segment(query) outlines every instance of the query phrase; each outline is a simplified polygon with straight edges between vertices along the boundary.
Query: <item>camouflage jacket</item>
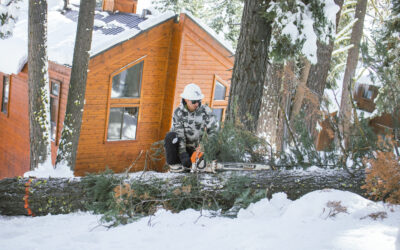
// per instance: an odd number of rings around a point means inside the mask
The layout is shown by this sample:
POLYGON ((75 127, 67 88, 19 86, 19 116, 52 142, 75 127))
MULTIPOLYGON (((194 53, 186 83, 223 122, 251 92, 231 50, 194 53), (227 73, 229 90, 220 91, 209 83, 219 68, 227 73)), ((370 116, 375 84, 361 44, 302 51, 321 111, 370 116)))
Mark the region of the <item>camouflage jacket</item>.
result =
POLYGON ((179 140, 179 153, 186 152, 186 148, 190 148, 194 149, 198 146, 205 131, 206 131, 208 135, 214 135, 218 129, 218 123, 215 116, 210 108, 206 105, 202 105, 192 112, 189 111, 185 105, 181 104, 175 110, 173 116, 173 122, 172 126, 171 131, 176 132, 179 140))

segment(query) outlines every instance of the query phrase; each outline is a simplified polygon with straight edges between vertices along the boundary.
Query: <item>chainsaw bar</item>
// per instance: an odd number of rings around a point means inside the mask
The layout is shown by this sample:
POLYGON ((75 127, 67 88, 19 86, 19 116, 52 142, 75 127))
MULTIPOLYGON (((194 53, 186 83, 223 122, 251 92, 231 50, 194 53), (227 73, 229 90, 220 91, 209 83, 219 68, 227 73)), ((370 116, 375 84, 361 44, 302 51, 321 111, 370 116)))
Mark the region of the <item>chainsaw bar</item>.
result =
POLYGON ((219 171, 231 170, 238 171, 248 171, 246 170, 253 171, 265 170, 269 170, 272 168, 268 165, 251 163, 242 163, 228 162, 224 162, 222 163, 216 163, 216 165, 215 169, 219 171))

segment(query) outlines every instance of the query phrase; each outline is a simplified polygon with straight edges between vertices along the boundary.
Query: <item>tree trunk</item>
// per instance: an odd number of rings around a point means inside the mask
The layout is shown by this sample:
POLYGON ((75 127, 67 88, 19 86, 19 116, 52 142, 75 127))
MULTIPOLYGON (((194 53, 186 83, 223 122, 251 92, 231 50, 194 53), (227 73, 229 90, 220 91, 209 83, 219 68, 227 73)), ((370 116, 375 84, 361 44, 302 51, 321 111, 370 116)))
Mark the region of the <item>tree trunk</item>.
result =
POLYGON ((363 31, 364 18, 366 13, 367 4, 368 0, 358 0, 357 3, 355 13, 355 17, 358 21, 354 25, 352 30, 351 39, 351 43, 353 46, 349 51, 343 82, 342 88, 342 92, 339 115, 340 120, 340 124, 339 128, 342 138, 347 138, 345 142, 346 148, 348 145, 348 140, 350 137, 350 130, 352 107, 350 94, 353 87, 354 78, 357 65, 359 57, 359 52, 360 42, 362 37, 363 31))
POLYGON ((268 1, 264 0, 246 0, 244 6, 239 39, 235 57, 228 109, 227 119, 233 121, 239 121, 243 124, 245 128, 251 131, 256 131, 258 121, 261 108, 261 103, 264 85, 266 81, 268 65, 268 49, 271 37, 271 24, 266 21, 262 14, 265 13, 268 1))
MULTIPOLYGON (((333 40, 327 45, 317 41, 317 54, 318 62, 316 65, 312 65, 306 60, 302 63, 303 69, 299 80, 295 75, 295 67, 292 62, 287 62, 283 70, 282 65, 275 64, 270 67, 274 69, 268 71, 266 84, 264 87, 262 106, 257 129, 258 134, 268 139, 269 142, 274 145, 277 151, 283 151, 286 143, 292 139, 289 134, 291 129, 288 125, 293 125, 297 115, 303 110, 305 113, 305 123, 308 127, 311 134, 314 134, 316 121, 320 118, 319 111, 321 101, 325 87, 329 69, 331 56, 333 49, 333 40), (294 94, 294 103, 291 102, 294 94), (296 92, 292 91, 296 88, 296 92)), ((341 8, 343 4, 343 0, 336 0, 335 3, 341 8)), ((336 23, 338 23, 340 16, 340 10, 336 16, 336 23)))
POLYGON ((63 0, 64 3, 63 8, 64 11, 68 9, 69 0, 63 0))
POLYGON ((94 20, 94 15, 96 0, 81 0, 80 5, 78 24, 77 32, 74 50, 73 63, 69 88, 67 106, 61 139, 57 155, 56 166, 61 164, 69 167, 74 170, 79 139, 82 120, 88 68, 89 60, 89 53, 91 45, 94 20))
POLYGON ((263 91, 262 102, 262 109, 260 110, 260 114, 258 122, 257 132, 260 137, 266 138, 268 142, 280 149, 278 140, 280 132, 279 133, 278 128, 282 128, 283 124, 282 113, 279 107, 282 100, 282 96, 281 92, 286 92, 286 88, 282 88, 282 80, 284 72, 283 64, 271 64, 267 70, 266 84, 263 91))
MULTIPOLYGON (((334 44, 333 38, 327 45, 317 40, 317 59, 318 63, 314 65, 311 65, 308 76, 306 85, 308 92, 309 97, 304 99, 303 100, 301 109, 304 113, 305 124, 308 128, 308 130, 313 137, 317 137, 317 132, 315 128, 317 121, 321 119, 320 106, 323 97, 330 66, 334 44)), ((345 0, 335 0, 335 2, 340 8, 339 12, 336 15, 336 31, 338 26, 341 14, 342 7, 345 0)))
POLYGON ((51 161, 50 127, 49 88, 48 69, 47 46, 47 4, 46 0, 29 0, 29 18, 28 31, 29 35, 28 44, 28 72, 29 106, 30 130, 30 169, 32 170, 38 167, 39 164, 43 164, 47 161, 51 161))
POLYGON ((294 87, 295 89, 296 77, 294 72, 295 70, 295 65, 294 61, 289 61, 284 64, 273 64, 268 68, 266 82, 269 83, 264 86, 262 101, 262 108, 258 124, 257 131, 258 135, 263 137, 279 152, 284 150, 288 136, 290 132, 289 122, 291 109, 291 103, 294 87))
POLYGON ((301 75, 296 88, 296 92, 294 98, 292 109, 290 116, 290 124, 294 124, 294 121, 299 114, 302 106, 303 101, 305 97, 307 90, 307 86, 306 86, 310 70, 311 64, 307 59, 303 57, 301 61, 302 65, 301 75))
MULTIPOLYGON (((202 173, 197 176, 201 184, 201 192, 206 192, 209 198, 210 194, 217 199, 218 203, 223 204, 229 204, 233 206, 234 202, 237 197, 232 197, 228 199, 220 195, 227 187, 228 182, 238 177, 244 177, 251 180, 248 188, 252 190, 267 190, 267 197, 271 197, 273 193, 284 192, 288 195, 288 198, 294 200, 312 191, 329 188, 350 191, 365 196, 365 194, 361 187, 364 183, 365 176, 362 171, 357 172, 353 177, 343 170, 330 170, 305 172, 289 170, 269 170, 265 171, 227 171, 214 174, 202 173)), ((85 211, 93 201, 93 197, 90 197, 88 191, 83 183, 85 177, 81 179, 64 179, 66 178, 47 179, 11 178, 0 180, 0 215, 45 215, 49 213, 54 214, 63 214, 78 211, 85 211)), ((168 183, 161 188, 165 191, 172 188, 180 187, 184 179, 189 177, 192 173, 185 174, 176 174, 168 176, 168 183)), ((147 183, 157 182, 157 175, 145 172, 143 177, 137 177, 130 178, 130 181, 144 181, 147 183)))

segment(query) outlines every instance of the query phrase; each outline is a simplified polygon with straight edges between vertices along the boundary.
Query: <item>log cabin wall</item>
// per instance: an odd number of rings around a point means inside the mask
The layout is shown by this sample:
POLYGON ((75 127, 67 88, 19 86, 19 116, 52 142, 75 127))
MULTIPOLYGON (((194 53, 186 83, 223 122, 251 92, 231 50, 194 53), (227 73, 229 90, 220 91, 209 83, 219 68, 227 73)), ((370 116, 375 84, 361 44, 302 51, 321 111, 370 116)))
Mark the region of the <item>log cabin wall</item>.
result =
POLYGON ((163 140, 166 134, 170 130, 173 111, 173 107, 175 95, 175 84, 177 80, 178 71, 181 52, 181 48, 182 34, 183 27, 182 16, 179 23, 174 23, 173 26, 171 41, 169 56, 168 70, 167 75, 166 90, 164 94, 164 101, 162 118, 161 127, 159 135, 159 140, 163 140))
MULTIPOLYGON (((174 24, 173 35, 171 43, 170 60, 168 71, 167 90, 165 93, 165 103, 163 113, 162 127, 160 133, 159 140, 162 140, 171 127, 173 111, 180 104, 181 100, 180 95, 187 84, 193 82, 200 86, 205 97, 202 101, 209 106, 212 102, 212 93, 214 81, 216 78, 229 84, 230 82, 234 60, 229 51, 228 51, 216 41, 205 31, 200 27, 189 17, 184 14, 180 14, 179 24, 174 24)), ((226 93, 229 94, 229 88, 226 93)))
MULTIPOLYGON (((29 154, 30 150, 29 143, 29 128, 28 105, 28 96, 27 69, 25 66, 24 70, 17 75, 7 75, 10 80, 8 110, 8 115, 0 111, 0 178, 19 176, 23 175, 27 171, 29 171, 29 154)), ((3 80, 4 74, 0 73, 0 101, 3 99, 3 80)))
POLYGON ((70 81, 71 68, 51 62, 49 64, 50 92, 52 83, 53 82, 59 84, 60 87, 59 92, 58 101, 57 99, 58 105, 58 109, 56 113, 55 112, 56 118, 56 135, 52 143, 52 163, 55 164, 59 142, 61 138, 62 128, 63 126, 66 109, 68 98, 69 83, 70 81))
POLYGON ((164 96, 166 89, 166 83, 169 53, 171 44, 171 33, 174 19, 169 20, 143 33, 104 52, 90 60, 84 110, 75 171, 75 175, 83 175, 87 172, 94 172, 103 171, 107 167, 116 172, 125 171, 138 157, 141 150, 145 150, 143 154, 130 171, 143 170, 145 159, 145 152, 151 144, 158 140, 161 125, 164 96), (112 75, 131 63, 135 63, 143 60, 143 70, 139 108, 138 121, 135 140, 115 141, 108 141, 106 131, 108 124, 108 115, 110 108, 111 79, 112 75))
MULTIPOLYGON (((182 41, 181 40, 180 56, 178 68, 178 74, 175 88, 173 110, 180 104, 181 100, 180 94, 182 93, 185 86, 190 83, 197 83, 205 96, 202 103, 209 105, 212 103, 212 96, 213 84, 216 77, 229 84, 231 79, 234 60, 230 52, 223 47, 220 43, 215 40, 203 29, 198 25, 189 17, 185 15, 181 15, 181 22, 183 22, 182 41)), ((229 94, 229 89, 226 93, 229 94)))
MULTIPOLYGON (((200 86, 205 96, 204 103, 211 104, 213 85, 216 78, 230 83, 233 60, 230 53, 186 15, 182 14, 178 24, 175 19, 170 19, 143 33, 132 39, 115 46, 90 60, 84 110, 75 171, 75 175, 83 175, 88 172, 97 172, 102 171, 107 167, 116 172, 122 172, 144 151, 131 171, 143 170, 146 152, 154 142, 163 139, 171 124, 173 110, 178 106, 181 98, 179 96, 186 84, 194 82, 200 86), (141 95, 137 104, 139 110, 136 140, 126 141, 107 141, 108 116, 111 105, 117 105, 110 98, 112 76, 128 65, 137 62, 143 61, 143 72, 141 90, 141 95)), ((7 118, 0 114, 0 140, 15 143, 0 143, 0 176, 13 176, 20 175, 29 170, 29 140, 27 72, 26 67, 21 73, 11 78, 10 114, 7 118)), ((54 163, 63 123, 67 99, 70 69, 50 62, 49 66, 50 80, 60 83, 59 104, 57 119, 57 132, 56 139, 52 144, 52 159, 54 163)), ((162 170, 159 164, 151 166, 156 170, 162 170)))
MULTIPOLYGON (((0 178, 20 176, 29 170, 30 149, 29 132, 29 116, 28 112, 29 108, 28 83, 28 68, 26 65, 19 74, 10 76, 10 96, 9 101, 8 114, 0 113, 0 178)), ((61 84, 59 103, 57 130, 57 139, 61 137, 61 132, 64 116, 59 114, 65 114, 70 73, 70 69, 60 65, 50 62, 49 65, 49 74, 50 80, 55 80, 61 84)), ((52 144, 52 159, 54 164, 58 144, 54 141, 52 144)), ((4 74, 0 73, 0 89, 2 90, 3 85, 2 81, 4 74)), ((2 97, 2 91, 0 91, 0 101, 2 97)))

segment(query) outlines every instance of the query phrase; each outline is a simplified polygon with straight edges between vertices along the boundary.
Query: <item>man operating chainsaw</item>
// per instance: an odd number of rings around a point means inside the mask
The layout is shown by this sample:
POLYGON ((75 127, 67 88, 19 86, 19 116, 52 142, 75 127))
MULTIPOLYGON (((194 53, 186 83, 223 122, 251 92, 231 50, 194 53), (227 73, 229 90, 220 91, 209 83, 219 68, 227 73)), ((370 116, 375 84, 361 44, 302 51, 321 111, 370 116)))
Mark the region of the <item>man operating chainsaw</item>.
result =
POLYGON ((191 158, 198 148, 203 135, 206 133, 210 136, 214 135, 218 129, 218 123, 215 116, 210 108, 206 105, 202 105, 201 101, 204 97, 199 86, 193 83, 191 83, 185 86, 184 90, 181 94, 182 100, 181 104, 175 109, 173 116, 173 122, 171 130, 167 134, 164 141, 164 145, 166 154, 166 160, 171 172, 179 172, 190 171, 192 164, 191 158))

